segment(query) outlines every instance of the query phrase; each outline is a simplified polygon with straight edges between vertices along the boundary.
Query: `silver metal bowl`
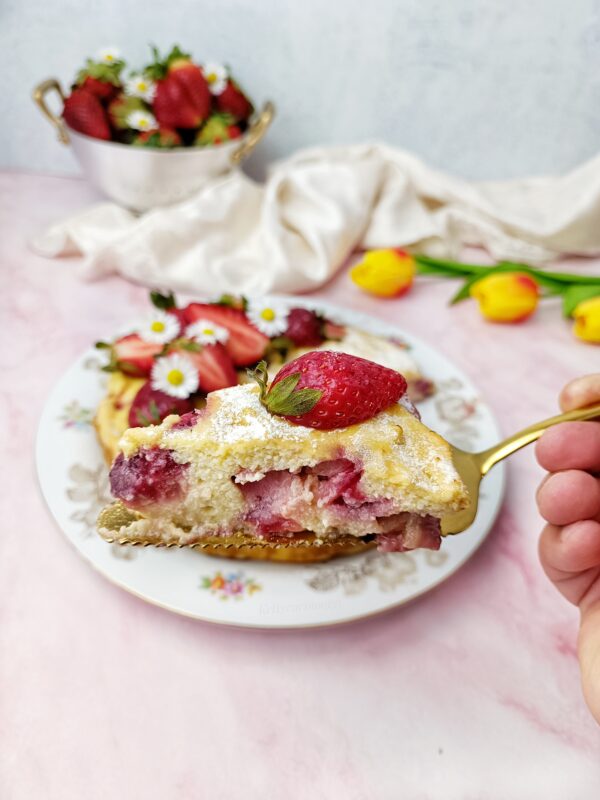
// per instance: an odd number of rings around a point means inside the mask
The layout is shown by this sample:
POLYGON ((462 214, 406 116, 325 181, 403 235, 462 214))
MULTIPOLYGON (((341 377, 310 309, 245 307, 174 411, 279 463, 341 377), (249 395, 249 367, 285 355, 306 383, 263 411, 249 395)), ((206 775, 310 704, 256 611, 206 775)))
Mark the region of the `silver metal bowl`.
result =
POLYGON ((156 207, 169 205, 188 198, 201 189, 211 180, 235 170, 254 149, 266 132, 274 116, 274 105, 269 101, 251 120, 248 129, 240 138, 218 145, 203 147, 181 147, 165 150, 139 147, 92 138, 75 131, 50 109, 47 103, 47 94, 52 91, 57 92, 64 104, 65 96, 57 79, 47 79, 34 88, 33 98, 44 115, 57 130, 59 141, 66 145, 70 145, 86 176, 99 190, 117 203, 133 210, 142 212, 156 207))

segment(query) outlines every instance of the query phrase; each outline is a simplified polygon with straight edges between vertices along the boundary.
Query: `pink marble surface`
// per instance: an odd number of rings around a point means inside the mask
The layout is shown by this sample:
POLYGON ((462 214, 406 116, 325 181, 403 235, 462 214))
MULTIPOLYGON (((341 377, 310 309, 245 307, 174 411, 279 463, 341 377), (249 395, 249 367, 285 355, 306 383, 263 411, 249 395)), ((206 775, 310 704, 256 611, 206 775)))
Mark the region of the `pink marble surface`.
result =
MULTIPOLYGON (((144 306, 146 291, 117 279, 87 285, 77 278, 78 260, 47 261, 29 253, 26 241, 41 226, 96 199, 83 181, 7 173, 0 175, 1 337, 0 425, 2 429, 0 572, 0 797, 13 799, 178 798, 395 798, 592 800, 600 784, 600 731, 587 712, 580 691, 575 648, 577 615, 546 581, 535 554, 539 520, 532 495, 540 474, 530 449, 510 459, 507 500, 492 536, 459 573, 427 597, 386 616, 329 630, 265 633, 212 627, 159 610, 123 592, 100 577, 73 551, 48 515, 37 486, 32 452, 37 422, 47 394, 58 374, 93 340, 106 335, 144 306)), ((452 282, 420 284, 408 299, 386 302, 367 299, 341 274, 317 296, 395 321, 449 354, 479 386, 507 433, 554 412, 557 389, 570 378, 599 366, 599 350, 576 342, 550 302, 524 327, 496 327, 484 324, 471 303, 447 308, 452 282)))

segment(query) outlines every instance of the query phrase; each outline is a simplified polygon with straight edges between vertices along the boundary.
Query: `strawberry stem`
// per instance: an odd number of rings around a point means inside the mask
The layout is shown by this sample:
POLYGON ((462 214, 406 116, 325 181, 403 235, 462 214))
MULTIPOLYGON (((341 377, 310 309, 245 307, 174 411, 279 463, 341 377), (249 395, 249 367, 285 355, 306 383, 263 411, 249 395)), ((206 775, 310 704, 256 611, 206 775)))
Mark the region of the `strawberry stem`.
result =
POLYGON ((261 361, 254 370, 248 370, 248 374, 257 382, 260 388, 260 402, 271 414, 281 416, 301 416, 312 410, 322 396, 322 392, 316 389, 306 388, 296 389, 301 377, 301 372, 290 374, 280 381, 275 383, 267 390, 268 375, 266 361, 261 361))

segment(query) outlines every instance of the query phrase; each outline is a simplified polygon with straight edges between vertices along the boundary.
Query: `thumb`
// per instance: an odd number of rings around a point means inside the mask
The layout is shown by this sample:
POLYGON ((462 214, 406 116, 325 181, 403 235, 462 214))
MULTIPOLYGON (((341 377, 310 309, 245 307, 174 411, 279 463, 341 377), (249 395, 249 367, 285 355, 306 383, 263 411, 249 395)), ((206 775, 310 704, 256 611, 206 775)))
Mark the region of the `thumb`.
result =
POLYGON ((600 723, 600 597, 590 604, 582 604, 580 629, 578 642, 578 646, 582 685, 585 700, 598 723, 600 723))

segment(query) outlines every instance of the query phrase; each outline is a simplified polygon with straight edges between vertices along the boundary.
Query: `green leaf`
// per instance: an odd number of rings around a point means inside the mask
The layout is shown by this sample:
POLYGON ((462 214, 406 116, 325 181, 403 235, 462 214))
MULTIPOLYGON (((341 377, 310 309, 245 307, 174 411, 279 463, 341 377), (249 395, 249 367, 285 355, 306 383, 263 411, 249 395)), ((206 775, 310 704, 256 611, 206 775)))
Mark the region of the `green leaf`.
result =
POLYGON ((581 284, 573 285, 567 288, 563 295, 563 305, 562 309, 564 317, 571 317, 575 309, 579 303, 596 296, 600 296, 600 286, 593 284, 589 285, 581 284))
POLYGON ((98 349, 107 349, 111 348, 111 344, 108 343, 103 341, 99 341, 95 342, 94 347, 98 349))
POLYGON ((451 305, 457 304, 457 303, 469 298, 471 288, 477 281, 481 279, 480 276, 476 276, 467 279, 463 285, 453 296, 448 303, 451 305))
POLYGON ((167 310, 176 307, 176 299, 172 291, 168 295, 164 295, 157 291, 151 291, 150 296, 150 300, 155 307, 163 310, 167 310))
POLYGON ((277 355, 283 358, 286 357, 290 350, 294 348, 294 343, 288 336, 277 336, 270 340, 267 350, 267 357, 270 355, 277 355))
POLYGON ((238 296, 226 293, 221 295, 219 299, 213 304, 238 309, 245 311, 247 309, 248 303, 247 299, 242 295, 238 296))
POLYGON ((320 390, 307 388, 297 390, 296 388, 301 376, 300 372, 292 374, 275 384, 267 391, 267 385, 268 377, 266 361, 261 361, 254 370, 247 371, 250 377, 257 381, 260 387, 260 401, 271 414, 289 416, 300 416, 312 410, 323 394, 320 390))
POLYGON ((154 420, 160 423, 161 418, 158 406, 155 400, 151 399, 149 405, 149 409, 151 416, 152 420, 154 420))
POLYGON ((277 383, 272 385, 263 403, 269 412, 277 415, 292 416, 300 416, 312 410, 322 396, 322 391, 309 388, 296 389, 302 373, 293 373, 277 383))
POLYGON ((170 343, 170 347, 174 346, 190 352, 201 352, 203 348, 199 343, 191 340, 178 339, 174 342, 170 343))

